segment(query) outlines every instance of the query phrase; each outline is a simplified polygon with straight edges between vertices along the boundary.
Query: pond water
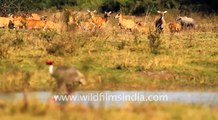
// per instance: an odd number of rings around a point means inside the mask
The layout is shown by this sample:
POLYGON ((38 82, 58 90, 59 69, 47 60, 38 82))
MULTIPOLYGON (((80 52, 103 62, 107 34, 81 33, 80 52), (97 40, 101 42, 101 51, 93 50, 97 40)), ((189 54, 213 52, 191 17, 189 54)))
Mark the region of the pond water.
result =
MULTIPOLYGON (((218 106, 218 93, 216 92, 162 92, 142 91, 78 91, 69 96, 71 97, 66 97, 66 95, 58 95, 54 93, 48 92, 31 92, 26 94, 28 98, 35 98, 42 102, 46 102, 50 99, 54 100, 58 103, 63 103, 63 99, 67 99, 71 102, 75 104, 82 104, 84 105, 97 107, 99 106, 114 107, 118 107, 122 106, 127 103, 138 104, 157 103, 175 103, 194 104, 212 106, 218 106)), ((24 94, 22 93, 7 93, 3 94, 0 94, 0 99, 7 101, 11 101, 22 100, 24 94)))

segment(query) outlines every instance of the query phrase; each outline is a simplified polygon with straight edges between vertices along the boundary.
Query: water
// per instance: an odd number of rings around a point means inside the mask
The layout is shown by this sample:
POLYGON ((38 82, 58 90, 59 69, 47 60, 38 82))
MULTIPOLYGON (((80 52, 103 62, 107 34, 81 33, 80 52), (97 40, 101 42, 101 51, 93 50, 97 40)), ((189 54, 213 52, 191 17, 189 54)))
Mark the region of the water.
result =
MULTIPOLYGON (((218 106, 218 93, 214 92, 159 92, 139 91, 89 91, 81 92, 83 91, 79 91, 72 94, 74 98, 71 102, 75 104, 81 104, 85 105, 90 106, 90 105, 95 107, 102 106, 111 107, 111 106, 115 107, 119 107, 122 106, 127 103, 138 104, 142 104, 142 103, 146 104, 152 102, 148 100, 148 97, 153 98, 153 103, 159 103, 163 104, 168 103, 175 103, 194 104, 212 106, 218 106)), ((32 93, 27 93, 27 97, 30 98, 36 98, 40 101, 45 103, 47 101, 55 96, 56 95, 50 92, 30 92, 32 93)), ((10 93, 8 94, 0 94, 0 99, 6 100, 7 101, 11 101, 22 100, 23 98, 23 93, 10 93)), ((60 103, 60 100, 59 102, 56 103, 60 103)))

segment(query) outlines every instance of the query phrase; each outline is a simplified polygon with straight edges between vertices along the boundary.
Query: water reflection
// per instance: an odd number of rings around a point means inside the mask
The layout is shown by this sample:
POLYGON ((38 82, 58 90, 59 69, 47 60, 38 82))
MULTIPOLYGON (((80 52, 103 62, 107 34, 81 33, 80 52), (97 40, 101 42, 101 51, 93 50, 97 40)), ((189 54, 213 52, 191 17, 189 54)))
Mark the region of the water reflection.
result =
MULTIPOLYGON (((150 102, 151 101, 143 101, 142 96, 144 96, 147 100, 149 96, 157 97, 156 98, 156 102, 154 98, 152 102, 163 103, 175 103, 173 102, 179 103, 192 104, 196 104, 212 106, 218 106, 218 93, 212 92, 159 92, 139 91, 89 91, 81 92, 83 91, 79 91, 74 93, 71 95, 78 99, 75 99, 71 101, 71 102, 75 104, 81 104, 89 106, 91 105, 95 107, 103 106, 107 107, 116 106, 114 107, 119 107, 123 105, 128 102, 130 102, 133 104, 145 103, 146 104, 150 102), (166 98, 162 98, 158 100, 157 96, 167 96, 167 100, 166 98), (123 97, 120 99, 117 99, 118 95, 119 96, 123 97), (85 96, 85 98, 81 99, 81 96, 85 96), (129 98, 128 100, 129 96, 133 98, 133 99, 129 98), (123 98, 127 97, 126 98, 128 99, 122 99, 123 98), (106 97, 111 97, 110 99, 106 97), (133 100, 134 101, 129 101, 129 100, 133 100)), ((40 101, 42 102, 46 102, 50 99, 56 95, 56 94, 49 92, 30 92, 32 93, 27 93, 27 97, 30 98, 36 98, 40 101)), ((23 93, 10 93, 8 94, 0 94, 0 99, 6 100, 7 101, 11 101, 22 100, 23 98, 23 93)))

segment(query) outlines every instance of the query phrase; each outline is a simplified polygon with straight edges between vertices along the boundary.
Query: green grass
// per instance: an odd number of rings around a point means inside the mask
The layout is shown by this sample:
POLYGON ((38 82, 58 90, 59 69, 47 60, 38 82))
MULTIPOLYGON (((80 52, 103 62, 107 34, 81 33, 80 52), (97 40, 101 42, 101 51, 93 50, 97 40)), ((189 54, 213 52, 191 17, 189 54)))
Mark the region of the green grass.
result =
MULTIPOLYGON (((147 34, 143 34, 126 32, 117 28, 112 25, 102 30, 97 30, 93 32, 83 32, 74 30, 66 32, 18 30, 0 30, 0 93, 4 92, 35 91, 51 91, 56 89, 56 84, 54 79, 48 74, 48 66, 45 64, 48 59, 54 60, 55 66, 64 65, 75 66, 83 72, 88 82, 86 86, 80 87, 79 90, 132 90, 165 91, 171 90, 174 91, 218 91, 218 34, 216 30, 217 24, 211 24, 217 22, 217 15, 210 18, 202 19, 198 18, 199 22, 199 29, 189 31, 185 31, 171 35, 170 33, 160 34, 160 46, 154 47, 155 51, 151 51, 150 44, 147 34), (209 24, 208 21, 214 21, 209 24)), ((70 105, 63 108, 55 104, 49 105, 41 103, 36 100, 30 100, 28 109, 24 110, 22 101, 15 101, 14 103, 6 102, 0 100, 0 120, 9 120, 13 119, 20 120, 26 119, 31 120, 40 119, 44 120, 75 119, 93 119, 102 120, 113 119, 117 120, 124 119, 137 119, 170 120, 185 120, 189 119, 196 120, 218 120, 217 111, 217 107, 179 104, 160 104, 152 103, 135 106, 128 104, 124 106, 120 109, 116 108, 95 109, 87 107, 70 105)), ((117 20, 112 22, 116 24, 117 20)), ((151 23, 153 19, 149 19, 151 23)), ((154 36, 154 40, 158 36, 154 36)))
MULTIPOLYGON (((202 28, 200 26, 198 30, 185 31, 171 35, 170 33, 160 34, 160 46, 156 47, 154 52, 152 52, 149 43, 149 35, 136 33, 132 33, 123 31, 118 28, 114 28, 109 24, 108 28, 91 32, 72 31, 66 32, 44 31, 10 30, 0 30, 0 45, 0 91, 2 92, 11 91, 21 91, 25 88, 31 91, 44 90, 51 90, 55 89, 55 81, 48 75, 48 67, 44 63, 49 59, 55 60, 55 65, 64 65, 75 66, 81 70, 84 73, 89 84, 79 89, 86 90, 166 90, 207 90, 218 91, 218 41, 218 33, 215 31, 211 31, 212 27, 210 26, 206 26, 207 31, 202 32, 202 28)), ((217 19, 215 17, 210 19, 217 19)))

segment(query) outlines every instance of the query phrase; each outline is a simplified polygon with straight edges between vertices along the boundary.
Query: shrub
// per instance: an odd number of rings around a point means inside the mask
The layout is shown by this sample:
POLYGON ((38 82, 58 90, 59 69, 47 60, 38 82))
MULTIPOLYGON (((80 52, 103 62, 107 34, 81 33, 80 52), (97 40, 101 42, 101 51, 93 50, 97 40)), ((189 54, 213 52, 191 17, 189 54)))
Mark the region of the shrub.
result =
POLYGON ((108 0, 110 1, 107 0, 105 1, 104 1, 102 5, 100 7, 101 12, 107 11, 111 11, 116 12, 120 11, 120 7, 121 7, 119 2, 116 0, 108 0))
POLYGON ((40 39, 43 40, 47 41, 48 42, 52 41, 54 39, 55 35, 56 35, 58 34, 54 31, 40 31, 39 36, 40 39))
POLYGON ((83 33, 82 35, 73 34, 73 35, 67 33, 56 37, 51 41, 46 44, 46 50, 48 54, 56 55, 57 56, 74 55, 78 49, 84 47, 84 46, 88 41, 84 37, 87 37, 84 35, 83 37, 83 33))
POLYGON ((9 55, 9 50, 10 46, 9 48, 10 45, 6 42, 9 40, 4 39, 0 39, 0 58, 7 58, 9 55))
POLYGON ((150 51, 151 49, 151 53, 156 54, 160 53, 159 52, 159 49, 161 44, 160 33, 156 32, 150 32, 148 36, 150 51))

